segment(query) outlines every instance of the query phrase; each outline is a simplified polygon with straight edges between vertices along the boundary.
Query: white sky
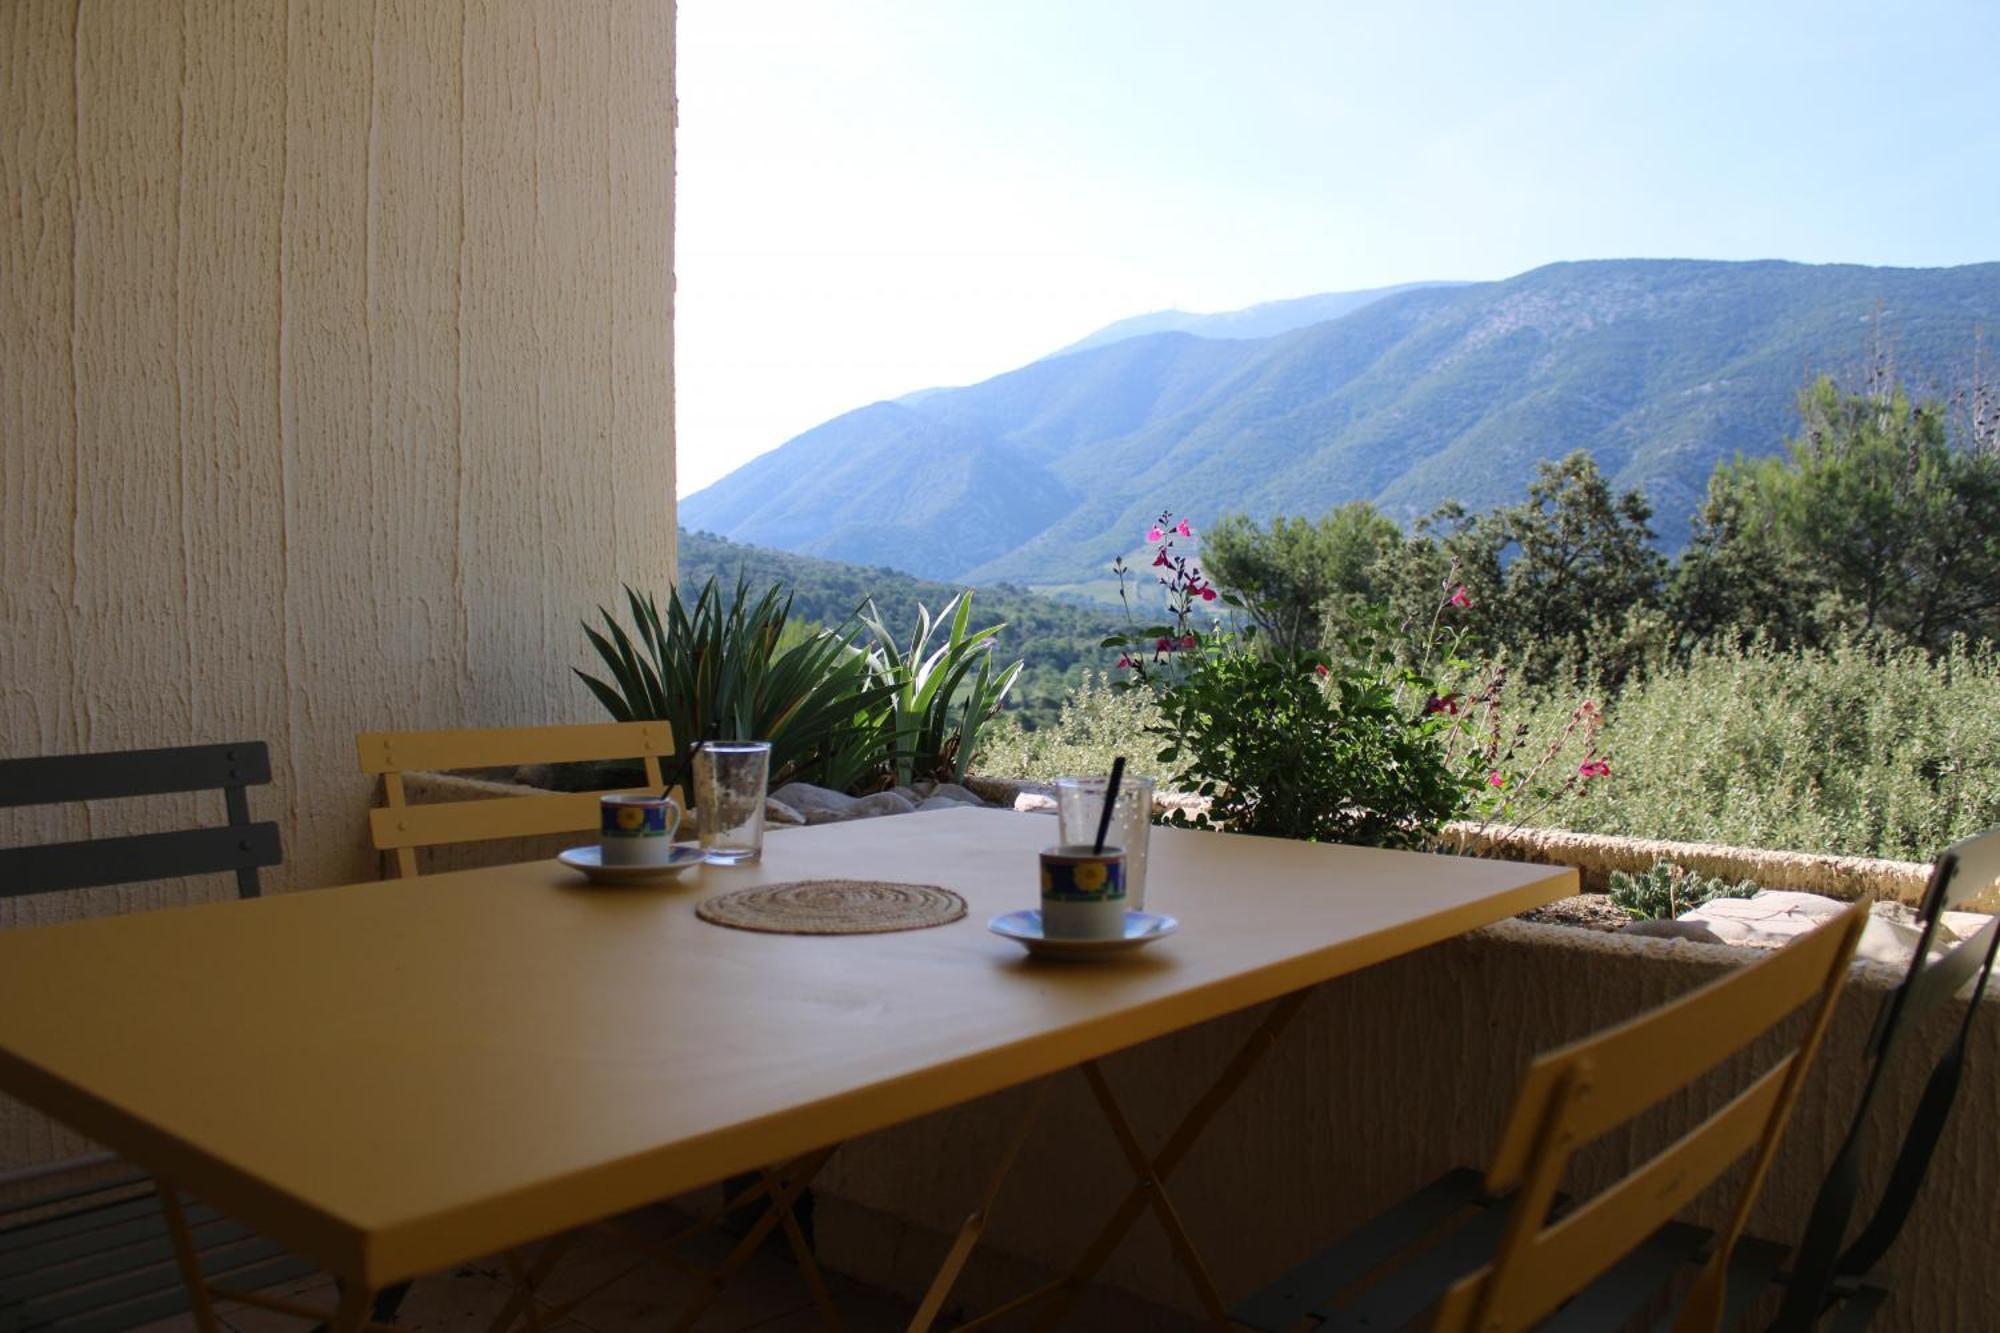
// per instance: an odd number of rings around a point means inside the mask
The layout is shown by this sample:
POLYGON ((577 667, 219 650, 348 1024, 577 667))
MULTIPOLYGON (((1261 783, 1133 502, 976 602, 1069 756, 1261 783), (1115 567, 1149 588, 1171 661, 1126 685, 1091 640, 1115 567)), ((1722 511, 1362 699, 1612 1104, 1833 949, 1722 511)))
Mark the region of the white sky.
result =
POLYGON ((1284 297, 1426 279, 1500 278, 1558 259, 1680 256, 1939 265, 2000 259, 2000 118, 1993 99, 2000 2, 1861 3, 1366 3, 1180 0, 679 0, 676 358, 679 491, 686 495, 801 431, 851 408, 930 385, 970 383, 1025 363, 1118 318, 1156 309, 1223 310, 1284 297))

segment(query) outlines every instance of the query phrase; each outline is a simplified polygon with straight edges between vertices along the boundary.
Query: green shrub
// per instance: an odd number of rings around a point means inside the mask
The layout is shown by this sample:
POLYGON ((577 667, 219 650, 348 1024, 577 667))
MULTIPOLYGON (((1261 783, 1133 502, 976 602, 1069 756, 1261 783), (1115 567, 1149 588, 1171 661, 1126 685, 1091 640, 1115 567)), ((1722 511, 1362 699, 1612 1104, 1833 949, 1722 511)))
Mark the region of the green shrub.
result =
POLYGON ((1091 675, 1063 700, 1054 724, 1029 731, 1015 713, 1002 714, 981 736, 976 771, 990 776, 1046 780, 1062 775, 1107 773, 1115 756, 1123 755, 1136 764, 1135 773, 1152 774, 1150 759, 1158 748, 1158 739, 1148 733, 1160 721, 1159 705, 1149 690, 1117 690, 1106 674, 1091 675))
POLYGON ((1610 877, 1610 897, 1614 904, 1636 919, 1653 920, 1671 920, 1715 898, 1749 898, 1758 891, 1759 886, 1747 880, 1732 883, 1723 879, 1705 876, 1672 862, 1660 860, 1640 874, 1614 870, 1610 877))
POLYGON ((2000 660, 1992 647, 1957 644, 1937 658, 1877 639, 1850 639, 1823 650, 1778 651, 1762 644, 1708 646, 1682 664, 1658 667, 1607 703, 1602 743, 1613 772, 1583 803, 1562 803, 1540 812, 1535 823, 1583 831, 1827 853, 1927 860, 1949 842, 2000 822, 2000 660))
POLYGON ((1393 847, 1423 847, 1467 799, 1468 782, 1443 745, 1447 723, 1433 715, 1410 717, 1396 697, 1399 679, 1368 663, 1347 659, 1331 664, 1310 657, 1267 654, 1239 648, 1200 653, 1181 682, 1160 694, 1161 723, 1153 730, 1168 742, 1158 755, 1175 787, 1212 798, 1208 812, 1191 817, 1177 812, 1172 822, 1260 835, 1393 847))

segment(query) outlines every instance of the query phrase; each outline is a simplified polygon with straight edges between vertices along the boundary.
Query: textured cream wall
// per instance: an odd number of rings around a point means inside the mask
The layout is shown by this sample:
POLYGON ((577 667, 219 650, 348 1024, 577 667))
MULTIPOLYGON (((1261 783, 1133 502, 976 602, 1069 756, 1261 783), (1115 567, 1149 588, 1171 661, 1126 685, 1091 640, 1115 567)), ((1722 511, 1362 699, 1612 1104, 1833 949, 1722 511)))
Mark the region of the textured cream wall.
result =
MULTIPOLYGON (((575 622, 627 579, 662 585, 675 554, 671 379, 673 109, 671 0, 83 0, 9 0, 0 15, 0 755, 20 755, 254 737, 273 743, 277 781, 252 804, 283 825, 289 863, 273 884, 312 885, 374 873, 361 848, 369 786, 354 772, 357 729, 581 721, 597 711, 567 673, 583 644, 575 622)), ((42 919, 64 909, 43 899, 0 909, 0 922, 42 919)), ((97 811, 94 828, 116 828, 122 812, 97 811)))
MULTIPOLYGON (((363 843, 370 786, 355 770, 358 730, 590 720, 598 712, 567 670, 582 659, 577 619, 628 580, 662 586, 675 558, 672 411, 673 8, 668 0, 9 0, 0 6, 0 756, 256 738, 272 743, 276 782, 251 797, 256 814, 281 822, 288 860, 271 887, 322 885, 375 873, 363 843)), ((52 816, 0 812, 0 842, 122 831, 193 812, 195 803, 162 800, 52 816)), ((0 898, 0 926, 231 892, 222 882, 98 893, 92 903, 0 898)), ((62 1154, 76 1143, 0 1106, 0 1167, 62 1154)))

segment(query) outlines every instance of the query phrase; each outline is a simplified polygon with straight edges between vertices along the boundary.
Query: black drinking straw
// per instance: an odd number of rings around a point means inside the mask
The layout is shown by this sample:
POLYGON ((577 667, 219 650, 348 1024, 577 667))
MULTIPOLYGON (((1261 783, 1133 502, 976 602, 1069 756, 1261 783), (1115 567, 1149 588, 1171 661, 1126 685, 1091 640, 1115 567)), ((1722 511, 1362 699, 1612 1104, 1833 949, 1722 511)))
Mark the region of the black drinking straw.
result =
POLYGON ((663 789, 662 796, 668 795, 675 787, 681 787, 685 793, 685 784, 691 773, 692 764, 696 755, 706 743, 706 739, 700 739, 693 743, 682 758, 680 765, 673 778, 668 781, 663 789))
POLYGON ((1115 758, 1109 778, 1093 851, 1093 855, 1102 855, 1115 803, 1119 793, 1126 761, 1122 755, 1115 758))

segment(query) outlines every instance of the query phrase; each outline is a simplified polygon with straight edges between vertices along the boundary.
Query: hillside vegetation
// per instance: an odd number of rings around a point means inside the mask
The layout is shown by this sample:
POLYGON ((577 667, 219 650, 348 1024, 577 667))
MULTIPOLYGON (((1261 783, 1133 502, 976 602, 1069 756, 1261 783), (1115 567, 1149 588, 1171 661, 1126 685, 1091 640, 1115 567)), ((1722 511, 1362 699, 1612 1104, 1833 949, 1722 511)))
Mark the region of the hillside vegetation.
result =
MULTIPOLYGON (((832 628, 844 624, 871 597, 890 627, 907 634, 920 603, 935 612, 964 588, 959 585, 920 579, 891 569, 838 562, 730 542, 705 533, 682 530, 679 536, 679 564, 682 587, 696 589, 711 576, 732 585, 740 571, 758 588, 777 583, 793 596, 792 619, 832 628)), ((1101 640, 1123 623, 1113 611, 1061 602, 1012 587, 983 587, 974 592, 972 623, 983 626, 1003 621, 1006 627, 997 638, 996 659, 1003 664, 1021 658, 1027 665, 1009 697, 1009 707, 1031 725, 1053 721, 1065 695, 1084 681, 1087 670, 1102 666, 1101 640)))

